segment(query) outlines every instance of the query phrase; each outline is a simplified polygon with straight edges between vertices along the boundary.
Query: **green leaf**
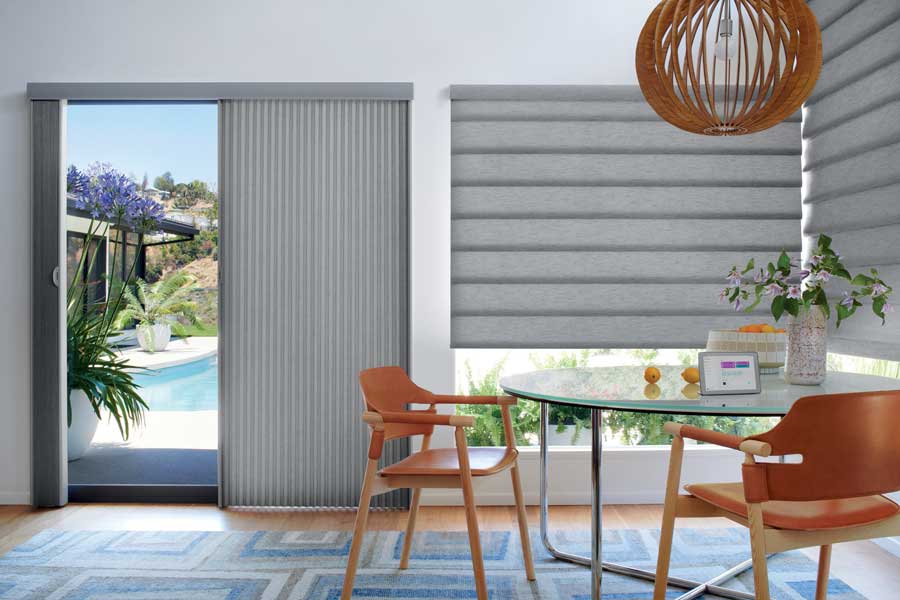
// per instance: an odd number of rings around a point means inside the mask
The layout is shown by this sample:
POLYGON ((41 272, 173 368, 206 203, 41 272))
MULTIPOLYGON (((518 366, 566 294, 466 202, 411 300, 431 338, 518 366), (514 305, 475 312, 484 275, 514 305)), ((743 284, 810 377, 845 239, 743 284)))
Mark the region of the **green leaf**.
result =
POLYGON ((841 266, 833 271, 833 274, 838 277, 840 277, 851 282, 852 276, 846 269, 841 266))
POLYGON ((795 317, 799 316, 800 303, 797 299, 791 298, 787 298, 784 304, 784 308, 786 312, 795 317))
POLYGON ((771 310, 772 314, 776 321, 780 319, 784 312, 785 308, 785 302, 786 298, 783 296, 778 296, 774 298, 771 306, 771 310))
POLYGON ((882 319, 882 326, 885 322, 885 317, 884 308, 886 301, 882 295, 873 299, 872 304, 872 309, 875 314, 882 319))
POLYGON ((822 249, 830 249, 831 244, 833 240, 828 236, 824 234, 820 234, 818 240, 818 247, 822 249))
POLYGON ((790 258, 786 252, 782 251, 778 259, 777 266, 779 270, 790 270, 790 258))
POLYGON ((745 268, 741 273, 741 274, 745 274, 753 270, 755 267, 754 259, 751 258, 748 262, 745 268))
POLYGON ((862 274, 857 274, 851 281, 852 285, 863 286, 867 286, 872 285, 875 281, 874 279, 866 275, 862 274))

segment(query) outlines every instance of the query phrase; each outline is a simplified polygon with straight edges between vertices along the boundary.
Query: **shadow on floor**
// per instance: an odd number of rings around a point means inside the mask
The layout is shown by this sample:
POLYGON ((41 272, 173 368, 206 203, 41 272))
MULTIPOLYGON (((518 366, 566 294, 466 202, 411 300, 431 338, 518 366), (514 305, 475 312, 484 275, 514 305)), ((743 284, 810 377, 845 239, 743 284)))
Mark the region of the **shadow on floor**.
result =
POLYGON ((201 449, 170 449, 138 448, 109 444, 92 446, 82 458, 69 463, 69 485, 217 485, 217 450, 201 449))

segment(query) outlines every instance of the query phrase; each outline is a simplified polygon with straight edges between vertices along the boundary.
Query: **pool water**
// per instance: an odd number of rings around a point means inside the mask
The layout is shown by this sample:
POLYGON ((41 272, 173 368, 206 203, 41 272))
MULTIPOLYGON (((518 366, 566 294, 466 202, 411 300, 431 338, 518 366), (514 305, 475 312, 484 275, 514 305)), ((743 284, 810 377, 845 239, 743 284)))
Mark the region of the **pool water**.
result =
POLYGON ((151 411, 216 411, 218 403, 218 385, 217 356, 212 357, 182 365, 140 372, 134 375, 134 379, 141 387, 139 393, 148 405, 151 411))

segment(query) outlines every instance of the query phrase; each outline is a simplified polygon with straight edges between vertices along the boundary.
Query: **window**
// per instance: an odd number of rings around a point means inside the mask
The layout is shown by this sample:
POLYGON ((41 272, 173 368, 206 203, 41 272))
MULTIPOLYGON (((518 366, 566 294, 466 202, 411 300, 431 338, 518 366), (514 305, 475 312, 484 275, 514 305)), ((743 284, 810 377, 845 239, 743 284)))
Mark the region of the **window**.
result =
MULTIPOLYGON (((584 350, 509 350, 478 349, 456 351, 457 372, 456 377, 458 393, 468 395, 500 395, 499 380, 505 375, 538 369, 632 365, 669 364, 696 365, 698 350, 667 350, 645 349, 617 350, 602 349, 584 350)), ((689 415, 679 416, 611 411, 605 414, 604 444, 612 446, 668 445, 671 437, 662 430, 663 423, 673 420, 723 432, 746 436, 767 430, 778 420, 766 417, 718 417, 689 415)), ((551 446, 586 446, 590 444, 590 412, 587 408, 552 406, 549 413, 549 436, 551 446)), ((503 431, 499 406, 457 406, 457 413, 476 416, 476 426, 467 430, 467 442, 474 446, 495 446, 504 444, 503 431)), ((511 410, 518 445, 535 447, 539 442, 540 404, 522 400, 511 410)))

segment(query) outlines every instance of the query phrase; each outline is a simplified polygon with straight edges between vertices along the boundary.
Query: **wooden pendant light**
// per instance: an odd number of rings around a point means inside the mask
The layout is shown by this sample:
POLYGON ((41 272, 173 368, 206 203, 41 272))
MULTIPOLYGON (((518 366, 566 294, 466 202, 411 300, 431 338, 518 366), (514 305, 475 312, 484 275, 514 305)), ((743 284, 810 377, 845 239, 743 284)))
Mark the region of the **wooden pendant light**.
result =
POLYGON ((760 131, 773 126, 797 111, 813 90, 822 65, 821 33, 815 17, 804 0, 662 0, 649 17, 639 37, 636 53, 636 68, 639 82, 646 100, 663 119, 680 128, 693 133, 718 136, 739 135, 760 131))

